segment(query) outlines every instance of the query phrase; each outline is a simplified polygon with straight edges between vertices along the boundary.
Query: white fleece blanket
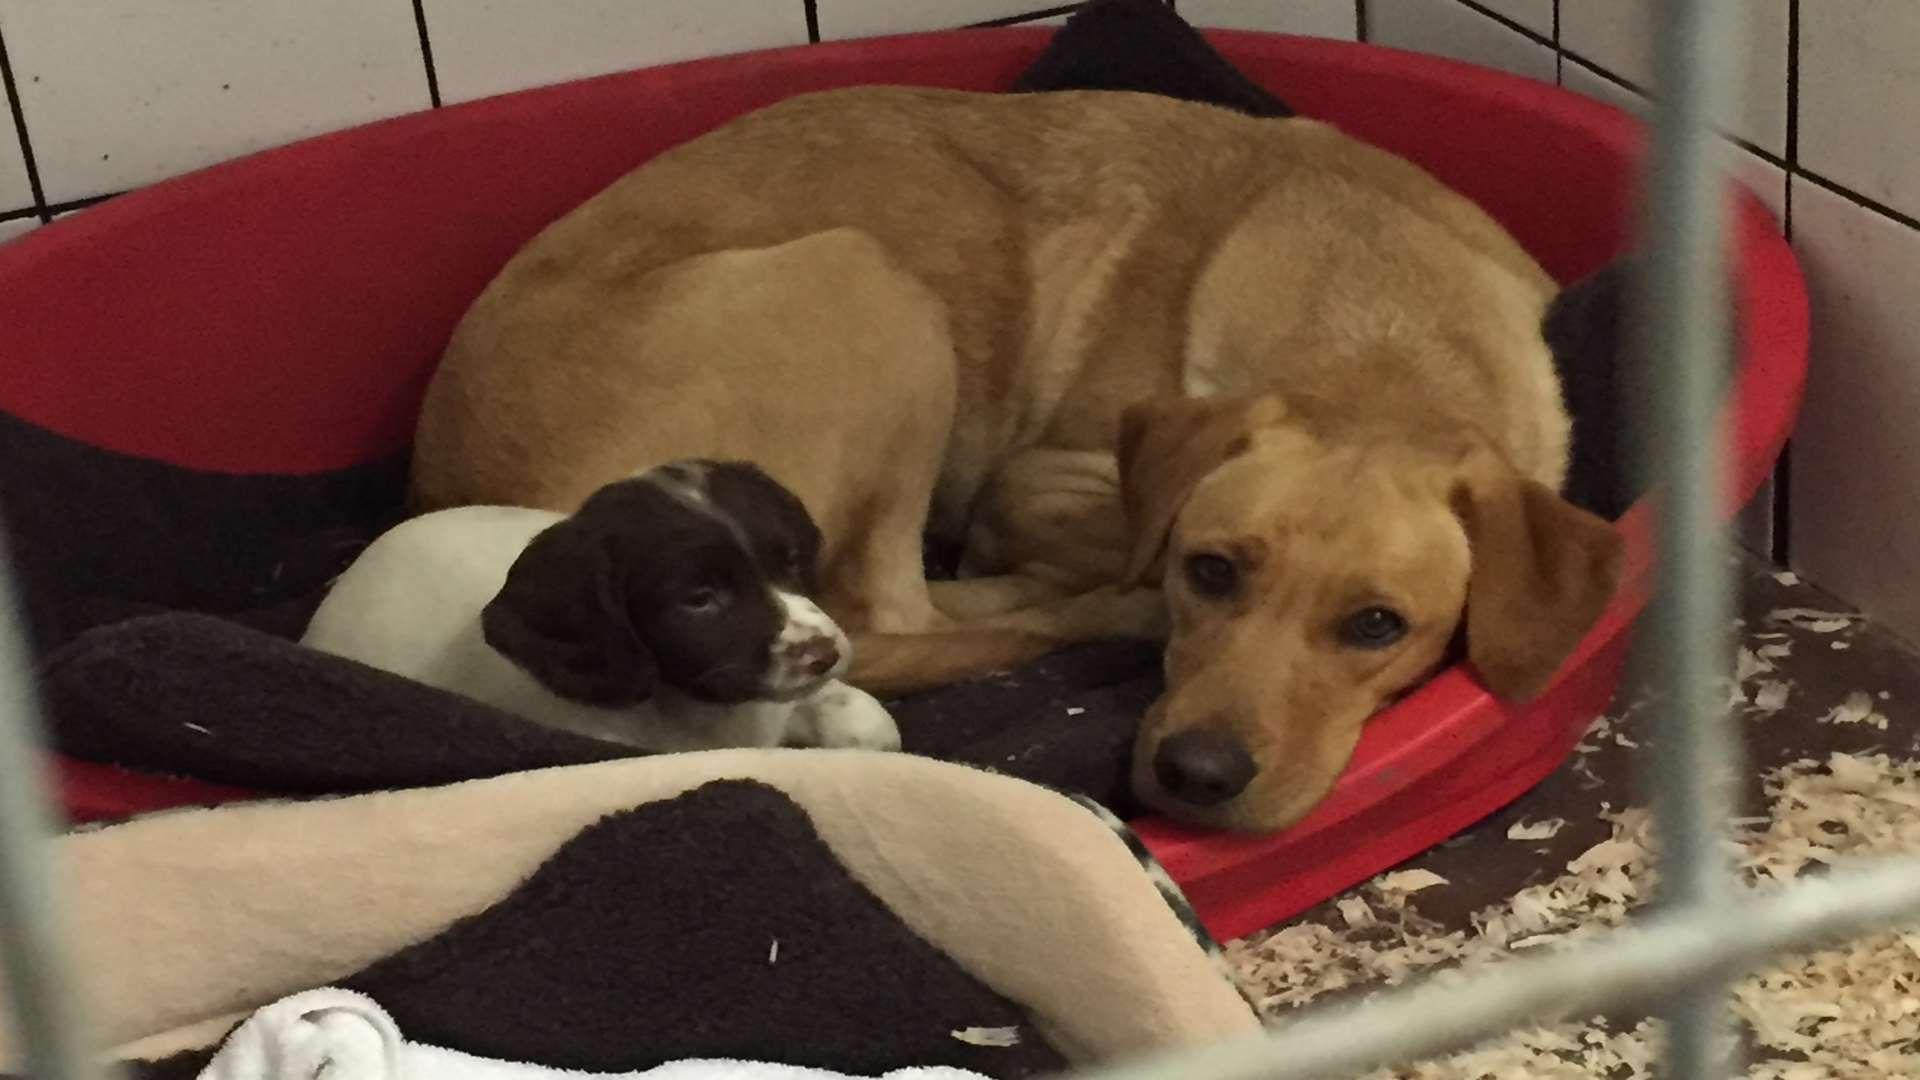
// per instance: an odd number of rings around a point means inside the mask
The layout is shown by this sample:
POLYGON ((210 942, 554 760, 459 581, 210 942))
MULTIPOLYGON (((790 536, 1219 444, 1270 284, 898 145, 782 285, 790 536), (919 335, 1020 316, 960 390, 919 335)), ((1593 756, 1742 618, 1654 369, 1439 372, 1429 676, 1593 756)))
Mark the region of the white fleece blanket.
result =
MULTIPOLYGON (((258 1010, 232 1032, 198 1080, 580 1080, 610 1080, 850 1080, 845 1074, 774 1063, 722 1060, 689 1060, 672 1062, 641 1072, 621 1074, 588 1074, 538 1065, 494 1060, 405 1041, 391 1017, 373 1000, 350 990, 327 988, 297 993, 258 1010)), ((987 1080, 979 1074, 947 1067, 904 1068, 887 1074, 883 1080, 987 1080)))

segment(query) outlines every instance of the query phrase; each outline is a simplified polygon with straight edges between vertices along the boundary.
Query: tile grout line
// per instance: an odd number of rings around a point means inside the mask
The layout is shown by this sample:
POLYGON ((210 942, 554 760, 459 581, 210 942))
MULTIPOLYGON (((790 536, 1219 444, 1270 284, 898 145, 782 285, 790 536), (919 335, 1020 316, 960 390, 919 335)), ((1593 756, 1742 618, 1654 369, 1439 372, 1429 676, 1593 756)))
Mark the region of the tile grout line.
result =
POLYGON ((1084 4, 1077 2, 1048 8, 1033 10, 1014 15, 999 17, 963 25, 963 29, 991 28, 1013 26, 1059 15, 1068 15, 1076 13, 1084 4))
POLYGON ((0 84, 4 87, 33 201, 32 212, 39 216, 43 224, 51 220, 42 180, 29 135, 22 101, 18 91, 14 72, 3 34, 0 34, 0 84))
MULTIPOLYGON (((1793 212, 1794 176, 1799 168, 1799 65, 1801 18, 1801 0, 1788 0, 1788 25, 1786 67, 1786 84, 1787 106, 1782 221, 1783 233, 1790 246, 1793 241, 1793 212)), ((1792 552, 1791 536, 1792 472, 1793 441, 1790 436, 1783 445, 1773 473, 1769 555, 1777 565, 1789 566, 1792 552)))
POLYGON ((440 108, 442 101, 430 40, 427 17, 424 8, 424 0, 413 0, 413 7, 419 44, 429 93, 430 104, 432 108, 440 108))
POLYGON ((1519 34, 1535 44, 1553 49, 1557 48, 1555 41, 1520 23, 1486 7, 1475 0, 1457 0, 1461 5, 1478 14, 1499 24, 1509 30, 1519 34))
POLYGON ((1552 0, 1552 19, 1551 23, 1552 41, 1555 63, 1555 82, 1557 86, 1564 86, 1564 57, 1561 40, 1561 0, 1552 0))

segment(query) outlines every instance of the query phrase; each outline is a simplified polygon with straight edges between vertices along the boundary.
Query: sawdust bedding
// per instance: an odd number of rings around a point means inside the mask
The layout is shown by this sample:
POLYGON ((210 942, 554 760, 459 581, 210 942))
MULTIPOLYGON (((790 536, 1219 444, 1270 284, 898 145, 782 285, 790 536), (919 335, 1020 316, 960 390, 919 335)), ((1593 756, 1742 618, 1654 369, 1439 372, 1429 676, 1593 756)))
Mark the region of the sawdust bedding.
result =
MULTIPOLYGON (((1596 811, 1607 832, 1549 877, 1472 911, 1464 928, 1451 929, 1421 914, 1411 898, 1455 885, 1440 874, 1419 867, 1388 872, 1333 902, 1329 914, 1244 939, 1228 949, 1239 978, 1270 1017, 1280 1018, 1295 1008, 1428 976, 1452 979, 1533 951, 1566 949, 1622 925, 1651 895, 1656 879, 1647 809, 1602 802, 1596 811)), ((1729 1004, 1746 1076, 1760 1080, 1864 1079, 1920 1076, 1920 924, 1781 959, 1738 982, 1729 1004)), ((1763 891, 1855 856, 1920 850, 1920 755, 1836 751, 1761 770, 1765 813, 1736 820, 1733 861, 1746 888, 1763 891)), ((1660 1031, 1653 1020, 1616 1015, 1522 1029, 1450 1057, 1370 1074, 1367 1080, 1570 1080, 1656 1076, 1660 1031)), ((1749 723, 1772 722, 1796 693, 1780 667, 1808 639, 1849 646, 1855 617, 1822 610, 1779 607, 1757 625, 1746 625, 1728 706, 1749 723)), ((1888 728, 1886 693, 1852 691, 1824 713, 1808 711, 1815 723, 1888 728)), ((1625 733, 1641 703, 1595 720, 1570 767, 1578 773, 1602 748, 1640 746, 1625 733)), ((1570 824, 1562 818, 1519 819, 1505 826, 1504 839, 1520 845, 1549 840, 1570 824)))

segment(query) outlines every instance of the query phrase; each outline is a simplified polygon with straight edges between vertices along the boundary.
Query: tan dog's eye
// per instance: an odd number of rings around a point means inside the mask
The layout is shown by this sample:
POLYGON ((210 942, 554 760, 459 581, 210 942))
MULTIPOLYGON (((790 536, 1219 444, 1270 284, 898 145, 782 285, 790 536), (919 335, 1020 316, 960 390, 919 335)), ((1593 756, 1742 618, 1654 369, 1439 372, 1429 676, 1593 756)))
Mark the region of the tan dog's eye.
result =
POLYGON ((1409 626, 1399 613, 1384 607, 1374 606, 1362 609, 1349 616, 1340 626, 1339 635, 1344 642, 1352 647, 1372 650, 1383 649, 1401 640, 1407 632, 1409 626))
POLYGON ((1199 553, 1188 556, 1184 565, 1186 576, 1190 587, 1200 595, 1217 599, 1230 595, 1237 587, 1239 576, 1238 568, 1231 560, 1221 555, 1210 553, 1199 553))

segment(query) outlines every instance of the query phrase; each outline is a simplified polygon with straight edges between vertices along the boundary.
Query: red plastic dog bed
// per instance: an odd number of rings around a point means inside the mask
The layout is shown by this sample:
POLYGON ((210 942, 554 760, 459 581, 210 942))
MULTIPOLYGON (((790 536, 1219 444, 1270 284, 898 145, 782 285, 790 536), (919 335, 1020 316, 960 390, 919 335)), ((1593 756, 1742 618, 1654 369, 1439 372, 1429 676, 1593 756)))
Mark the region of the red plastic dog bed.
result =
MULTIPOLYGON (((650 156, 756 107, 802 92, 867 82, 1000 90, 1041 53, 1049 31, 1015 28, 811 46, 683 64, 536 90, 379 123, 252 156, 122 197, 0 250, 0 318, 7 361, 0 364, 0 411, 97 447, 185 467, 239 473, 320 473, 404 451, 428 376, 456 320, 501 264, 542 227, 650 156)), ((1557 767, 1614 690, 1647 579, 1649 516, 1640 505, 1619 522, 1631 545, 1627 585, 1544 698, 1521 710, 1494 701, 1464 669, 1450 670, 1372 722, 1335 792, 1302 825, 1266 839, 1202 834, 1150 819, 1134 823, 1218 936, 1232 937, 1291 915, 1449 836, 1511 800, 1557 767)), ((1638 125, 1621 113, 1546 85, 1430 57, 1359 44, 1222 32, 1209 37, 1230 61, 1298 109, 1411 158, 1486 207, 1563 282, 1599 268, 1628 246, 1641 143, 1638 125)), ((1742 352, 1726 425, 1733 454, 1729 513, 1762 484, 1793 423, 1805 374, 1807 317, 1803 285, 1790 250, 1757 200, 1743 194, 1734 220, 1742 352)), ((60 761, 66 805, 77 820, 246 796, 241 791, 60 761)))

